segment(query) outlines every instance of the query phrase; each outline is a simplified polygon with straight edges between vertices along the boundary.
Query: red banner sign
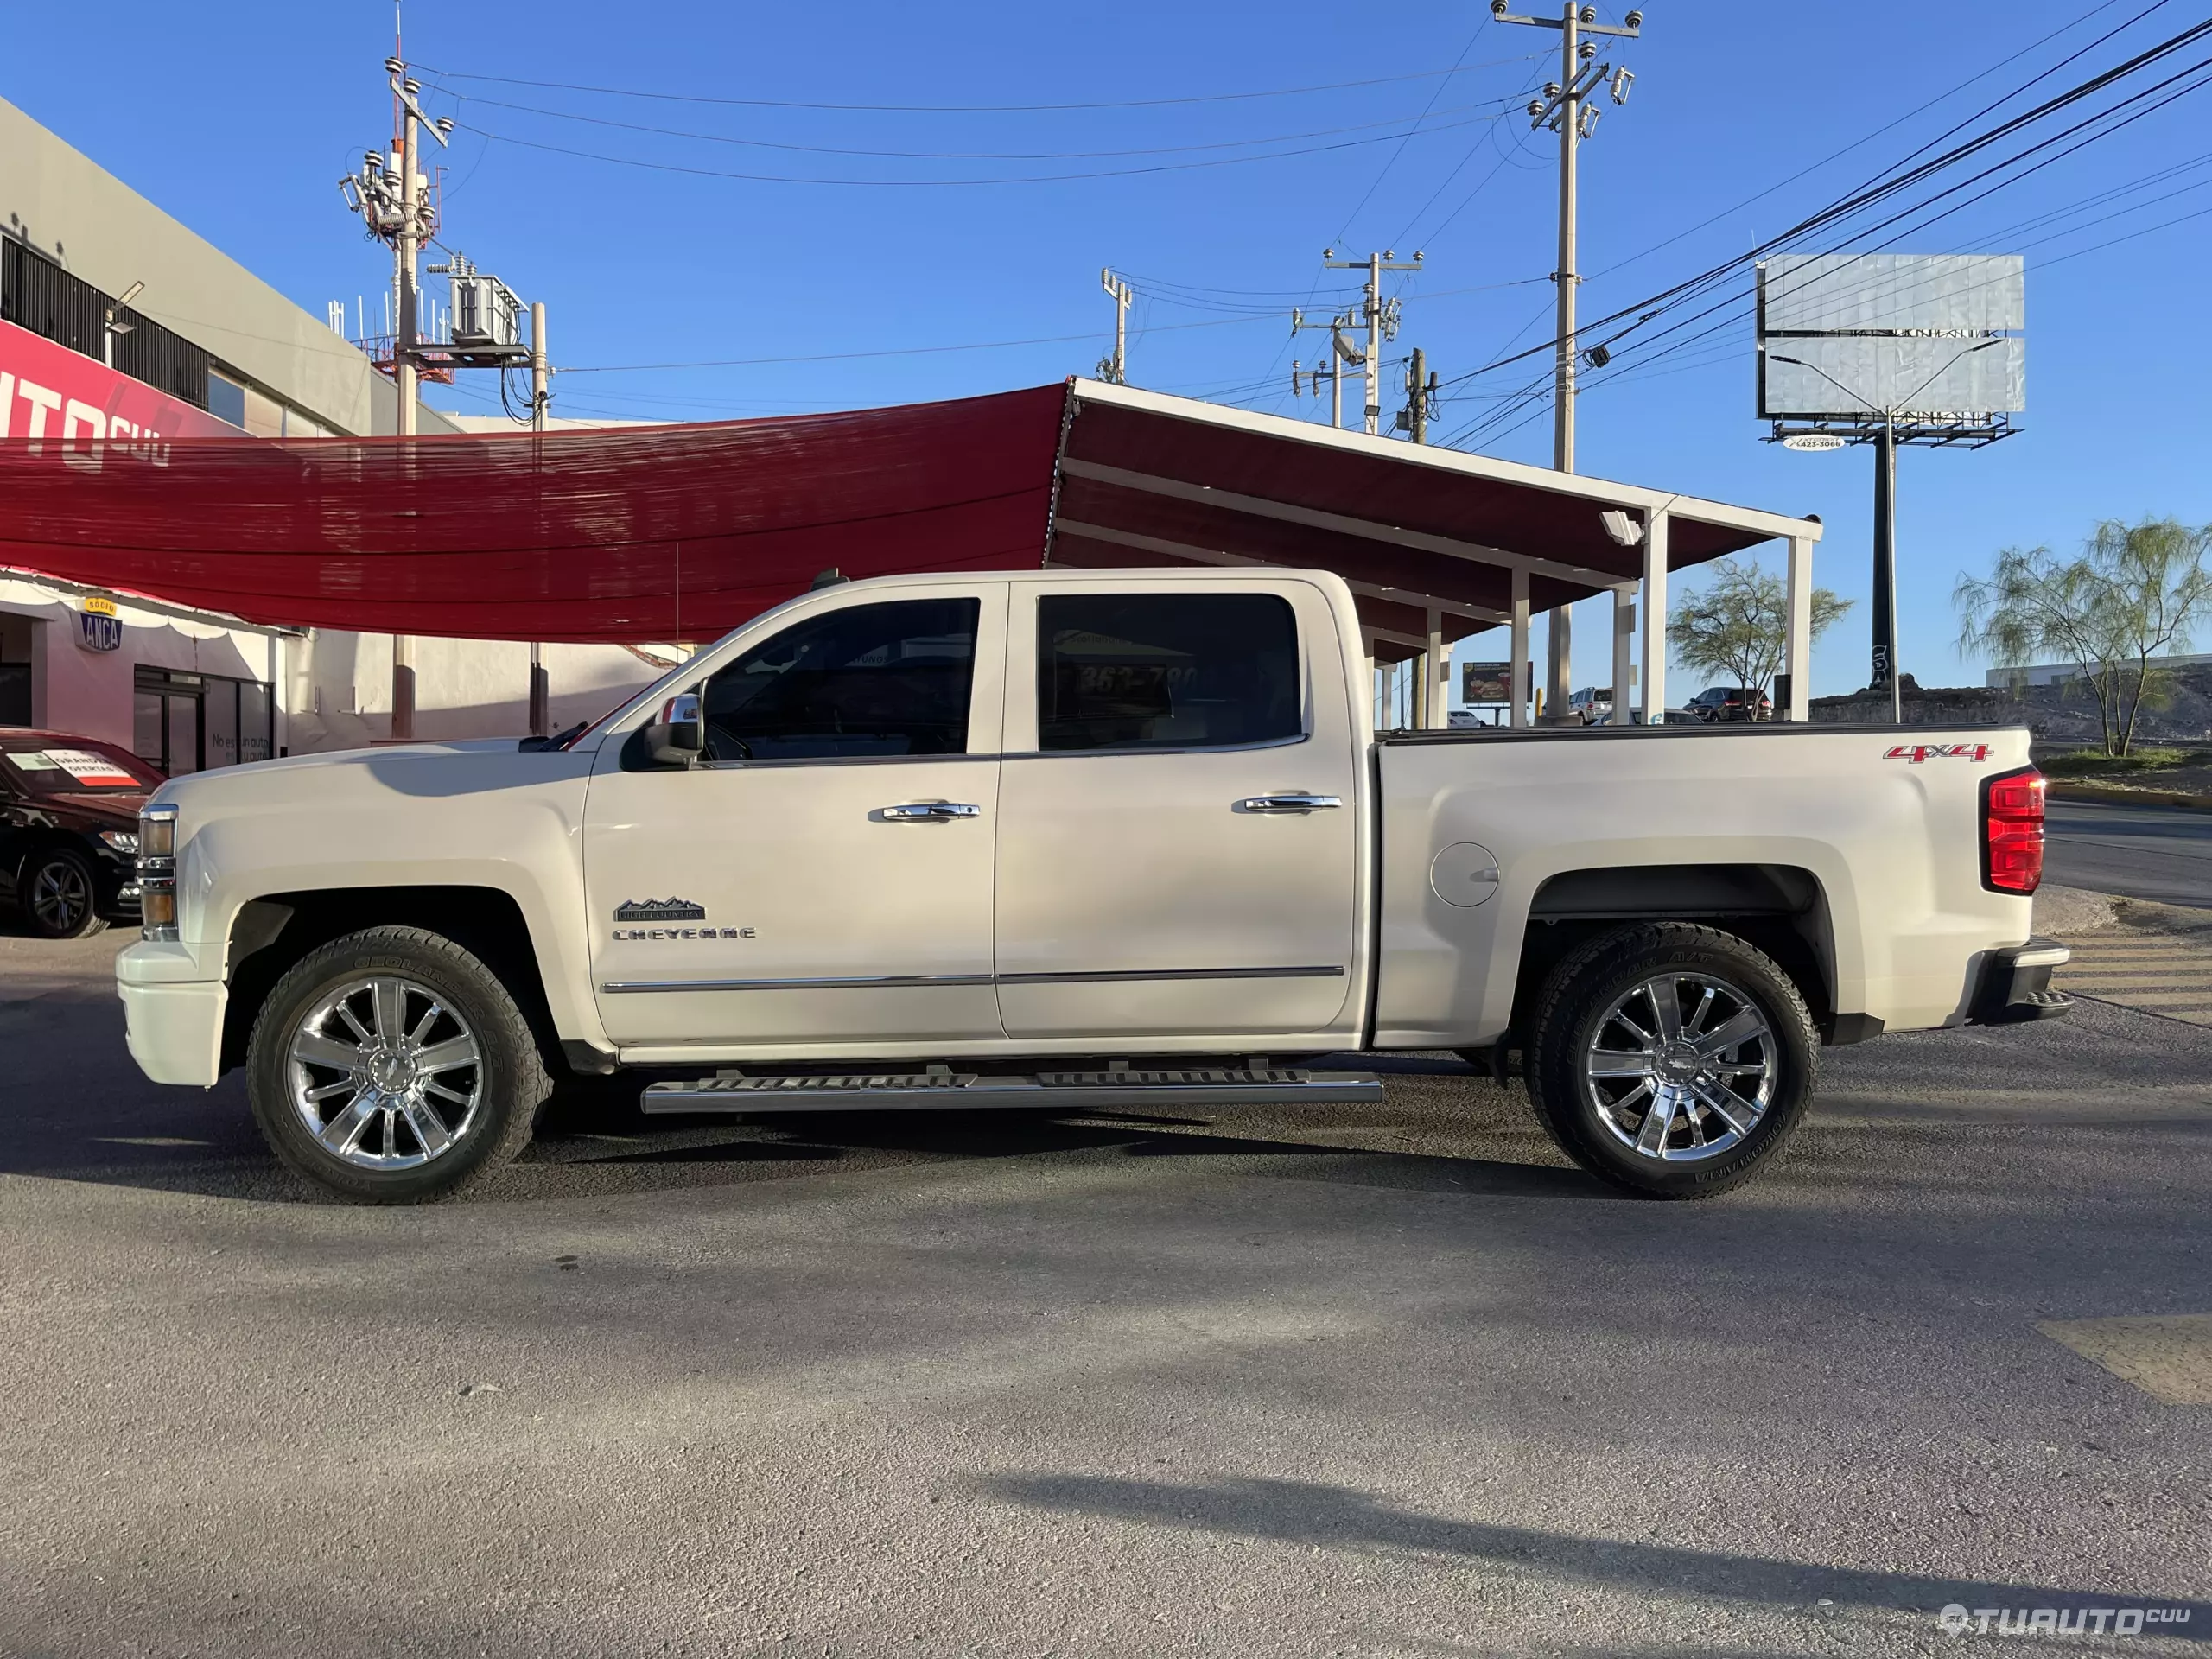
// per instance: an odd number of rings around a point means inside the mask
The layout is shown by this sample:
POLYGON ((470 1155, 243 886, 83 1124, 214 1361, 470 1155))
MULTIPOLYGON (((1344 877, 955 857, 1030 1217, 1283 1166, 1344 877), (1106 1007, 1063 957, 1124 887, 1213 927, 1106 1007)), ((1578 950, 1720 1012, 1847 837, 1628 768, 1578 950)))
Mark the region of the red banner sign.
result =
POLYGON ((67 441, 115 440, 149 446, 175 437, 238 437, 239 430, 199 408, 13 324, 0 322, 0 438, 46 438, 67 441))

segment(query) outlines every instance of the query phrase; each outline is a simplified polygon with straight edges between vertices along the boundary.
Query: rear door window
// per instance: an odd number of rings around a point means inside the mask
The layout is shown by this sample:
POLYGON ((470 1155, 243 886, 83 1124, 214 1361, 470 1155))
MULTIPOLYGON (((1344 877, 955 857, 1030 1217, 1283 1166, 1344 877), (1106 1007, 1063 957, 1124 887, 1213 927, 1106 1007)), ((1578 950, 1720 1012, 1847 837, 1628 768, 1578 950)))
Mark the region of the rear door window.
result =
POLYGON ((1100 751, 1232 747, 1294 739, 1303 734, 1296 622, 1290 601, 1276 594, 1131 594, 1040 595, 1038 619, 1039 744, 1044 751, 1100 751))

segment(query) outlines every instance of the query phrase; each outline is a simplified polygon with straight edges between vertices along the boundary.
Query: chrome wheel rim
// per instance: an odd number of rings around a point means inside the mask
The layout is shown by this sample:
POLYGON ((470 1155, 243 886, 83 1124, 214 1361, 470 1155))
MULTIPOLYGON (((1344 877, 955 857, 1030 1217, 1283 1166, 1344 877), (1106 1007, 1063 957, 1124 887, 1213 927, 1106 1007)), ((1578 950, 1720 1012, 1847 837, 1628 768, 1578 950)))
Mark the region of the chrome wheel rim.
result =
POLYGON ((1662 973, 1638 982, 1616 998, 1592 1029, 1583 1056, 1583 1084, 1587 1102, 1606 1129, 1624 1148, 1654 1161, 1693 1162, 1716 1157, 1743 1143, 1772 1103, 1780 1046, 1765 1014, 1745 991, 1722 979, 1690 973, 1662 973))
POLYGON ((89 880, 82 867, 66 858, 54 860, 35 870, 31 884, 30 907, 35 918, 45 926, 57 932, 68 932, 82 924, 92 906, 92 896, 89 880))
POLYGON ((481 1047, 470 1027, 436 991, 405 977, 379 975, 349 981, 332 989, 301 1018, 295 1029, 287 1059, 289 1099, 304 1128, 327 1153, 355 1167, 384 1172, 418 1167, 448 1154, 471 1133, 485 1088, 481 1047))

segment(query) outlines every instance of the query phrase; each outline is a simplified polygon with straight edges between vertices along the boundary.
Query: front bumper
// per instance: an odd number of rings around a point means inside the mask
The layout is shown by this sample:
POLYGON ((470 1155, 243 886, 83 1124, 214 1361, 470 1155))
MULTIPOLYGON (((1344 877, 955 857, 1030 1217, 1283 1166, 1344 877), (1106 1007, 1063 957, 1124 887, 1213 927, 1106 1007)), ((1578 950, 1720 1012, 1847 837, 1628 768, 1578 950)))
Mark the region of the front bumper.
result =
POLYGON ((2074 1007, 2074 998, 2049 986, 2053 971, 2070 960, 2070 948, 2048 938, 2032 938, 2024 945, 1993 951, 1985 959, 1968 1010, 1967 1023, 1990 1025, 2021 1022, 2063 1016, 2074 1007))
POLYGON ((185 976, 200 971, 191 954, 175 944, 142 941, 127 947, 117 956, 118 991, 125 1010, 128 1051, 147 1077, 156 1083, 209 1086, 218 1080, 227 996, 226 982, 185 976))

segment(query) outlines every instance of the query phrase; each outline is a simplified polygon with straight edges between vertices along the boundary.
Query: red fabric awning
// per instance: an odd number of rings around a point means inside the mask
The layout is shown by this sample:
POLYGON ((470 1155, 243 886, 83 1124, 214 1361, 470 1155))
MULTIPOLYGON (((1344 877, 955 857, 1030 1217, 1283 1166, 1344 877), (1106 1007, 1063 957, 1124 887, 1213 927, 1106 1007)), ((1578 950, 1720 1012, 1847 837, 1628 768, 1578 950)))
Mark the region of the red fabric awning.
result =
POLYGON ((1694 564, 1780 536, 1817 537, 1817 522, 1080 380, 941 404, 711 424, 372 440, 194 439, 118 444, 80 436, 0 442, 0 564, 276 625, 469 638, 615 642, 712 639, 792 595, 831 566, 848 576, 1065 565, 1283 565, 1332 570, 1351 582, 1377 657, 1389 658, 1505 622, 1520 591, 1538 612, 1638 579, 1644 555, 1605 527, 1667 514, 1669 569, 1694 564))
POLYGON ((934 404, 713 424, 395 439, 189 439, 149 446, 19 439, 0 443, 0 564, 276 625, 471 638, 622 642, 711 639, 804 588, 826 567, 855 578, 906 571, 1034 568, 1042 563, 1065 386, 1055 385, 934 404))

